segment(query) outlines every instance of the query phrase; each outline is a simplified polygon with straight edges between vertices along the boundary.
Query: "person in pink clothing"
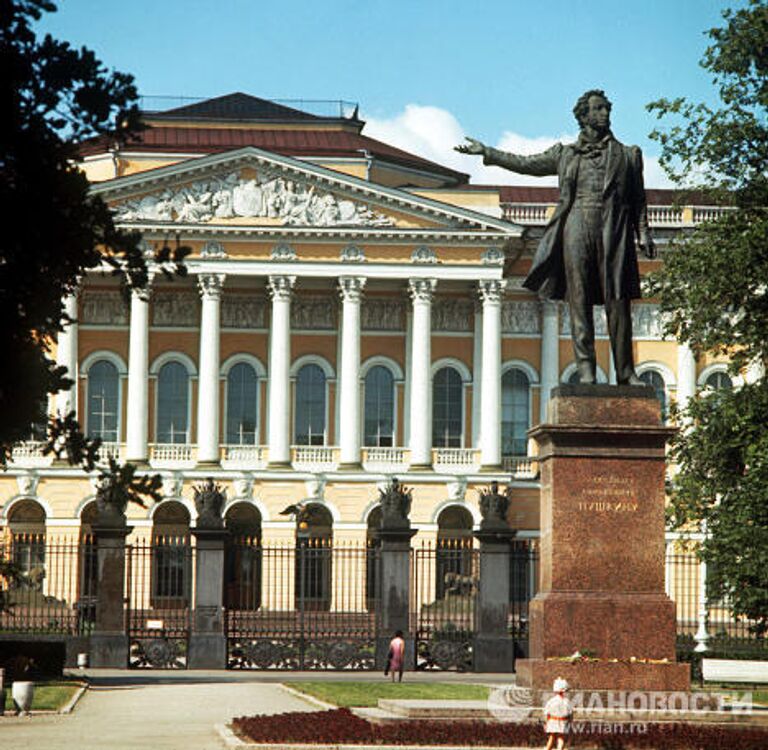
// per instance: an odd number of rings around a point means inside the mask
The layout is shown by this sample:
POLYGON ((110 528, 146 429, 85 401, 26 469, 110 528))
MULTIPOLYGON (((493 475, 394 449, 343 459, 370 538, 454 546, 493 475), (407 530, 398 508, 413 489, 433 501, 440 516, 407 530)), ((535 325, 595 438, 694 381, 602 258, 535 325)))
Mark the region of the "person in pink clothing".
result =
POLYGON ((405 643, 403 631, 397 630, 389 646, 387 665, 385 673, 390 672, 394 683, 396 674, 398 675, 398 681, 402 681, 404 666, 405 643))

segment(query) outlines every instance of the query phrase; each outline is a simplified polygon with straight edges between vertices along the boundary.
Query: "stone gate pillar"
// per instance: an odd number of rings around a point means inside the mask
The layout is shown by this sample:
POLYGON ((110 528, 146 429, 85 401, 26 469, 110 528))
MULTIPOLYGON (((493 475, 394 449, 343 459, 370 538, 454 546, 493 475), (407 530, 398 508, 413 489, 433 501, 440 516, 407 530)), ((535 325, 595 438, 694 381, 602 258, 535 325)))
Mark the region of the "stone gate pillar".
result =
POLYGON ((97 547, 97 595, 95 609, 95 628, 90 640, 90 663, 91 667, 124 668, 128 666, 129 643, 126 629, 125 606, 125 553, 126 539, 132 528, 126 524, 125 505, 117 495, 114 484, 106 483, 97 490, 98 515, 93 530, 97 547))
POLYGON ((225 529, 221 512, 225 500, 224 491, 209 478, 201 485, 195 488, 195 502, 198 514, 196 526, 192 531, 196 540, 195 579, 195 604, 192 621, 187 666, 191 669, 226 669, 227 655, 223 600, 224 587, 225 546, 228 533, 225 529))
POLYGON ((509 501, 508 496, 499 493, 497 483, 493 482, 489 490, 481 494, 480 506, 482 515, 481 527, 474 533, 480 544, 480 564, 478 590, 475 605, 474 670, 480 672, 512 672, 514 667, 514 642, 508 632, 508 617, 510 590, 510 544, 516 532, 508 527, 507 516, 509 501))
POLYGON ((377 668, 383 669, 386 663, 389 643, 397 630, 403 631, 406 645, 405 656, 405 665, 414 664, 414 637, 409 628, 410 572, 410 541, 416 531, 411 528, 408 516, 411 504, 411 494, 394 477, 389 485, 379 493, 382 510, 382 520, 378 534, 381 541, 378 563, 378 586, 379 628, 376 652, 377 668))

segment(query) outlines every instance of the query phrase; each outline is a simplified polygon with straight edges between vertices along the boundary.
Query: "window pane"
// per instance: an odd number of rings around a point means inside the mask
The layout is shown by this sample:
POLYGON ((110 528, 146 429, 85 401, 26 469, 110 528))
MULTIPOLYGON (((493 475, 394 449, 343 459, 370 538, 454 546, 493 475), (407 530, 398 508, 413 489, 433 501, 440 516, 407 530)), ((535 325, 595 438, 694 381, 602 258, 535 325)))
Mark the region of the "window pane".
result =
POLYGON ((716 371, 708 376, 704 385, 715 390, 726 389, 732 389, 732 381, 730 377, 726 372, 720 371, 716 371))
POLYGON ((258 377, 253 367, 244 363, 239 363, 230 369, 227 380, 227 421, 226 440, 227 444, 252 445, 256 443, 258 377))
POLYGON ((88 436, 94 438, 98 437, 107 442, 114 442, 118 441, 119 378, 117 368, 110 362, 106 360, 99 360, 92 365, 88 372, 88 411, 87 416, 88 436))
POLYGON ((319 366, 311 364, 303 366, 299 371, 296 382, 295 427, 295 442, 299 445, 325 445, 326 384, 325 374, 319 366))
POLYGON ((188 443, 188 422, 189 378, 186 368, 178 362, 169 362, 162 367, 158 375, 158 393, 157 402, 158 406, 157 427, 157 443, 188 443))
POLYGON ((382 447, 394 445, 394 379, 390 370, 382 366, 375 366, 369 371, 365 379, 365 410, 364 423, 365 427, 364 444, 368 446, 382 447))
POLYGON ((462 441, 463 409, 463 386, 460 374, 453 367, 441 368, 434 376, 433 387, 433 447, 461 447, 462 441))
POLYGON ((502 378, 502 454, 506 456, 527 455, 527 431, 530 425, 529 419, 530 409, 530 386, 528 378, 522 370, 513 369, 506 372, 502 378))
POLYGON ((661 374, 654 370, 647 370, 639 375, 640 379, 646 384, 654 388, 656 396, 661 405, 661 413, 662 419, 666 419, 667 414, 665 382, 661 374))

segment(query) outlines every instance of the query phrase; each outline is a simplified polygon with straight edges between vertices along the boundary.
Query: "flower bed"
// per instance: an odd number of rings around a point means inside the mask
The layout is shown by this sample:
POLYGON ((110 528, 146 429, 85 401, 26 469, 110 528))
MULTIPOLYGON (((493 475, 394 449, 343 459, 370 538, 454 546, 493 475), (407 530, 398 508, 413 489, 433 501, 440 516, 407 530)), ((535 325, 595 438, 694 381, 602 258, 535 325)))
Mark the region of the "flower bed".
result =
MULTIPOLYGON (((266 716, 234 718, 233 729, 242 740, 258 743, 348 745, 423 745, 506 747, 513 746, 532 747, 545 745, 546 737, 541 724, 494 723, 463 721, 442 721, 406 720, 383 724, 374 724, 354 715, 348 708, 317 712, 297 712, 266 716)), ((596 725, 580 724, 571 735, 569 746, 577 748, 679 750, 766 750, 768 746, 768 730, 730 725, 725 726, 661 723, 644 725, 645 731, 640 731, 637 725, 622 725, 628 733, 633 726, 632 734, 620 734, 616 724, 596 725)))

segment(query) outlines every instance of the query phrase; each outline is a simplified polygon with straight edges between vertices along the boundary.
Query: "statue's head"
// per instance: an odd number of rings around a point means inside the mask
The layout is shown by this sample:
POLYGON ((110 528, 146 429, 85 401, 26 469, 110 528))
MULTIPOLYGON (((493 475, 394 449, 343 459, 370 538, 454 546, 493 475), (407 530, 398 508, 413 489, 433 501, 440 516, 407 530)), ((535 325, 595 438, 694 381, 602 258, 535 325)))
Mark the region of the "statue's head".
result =
POLYGON ((586 92, 579 97, 573 109, 574 115, 582 129, 588 125, 599 131, 610 129, 610 113, 612 108, 612 104, 605 94, 603 90, 593 89, 586 92))

